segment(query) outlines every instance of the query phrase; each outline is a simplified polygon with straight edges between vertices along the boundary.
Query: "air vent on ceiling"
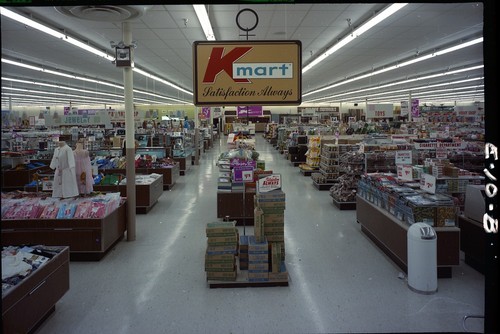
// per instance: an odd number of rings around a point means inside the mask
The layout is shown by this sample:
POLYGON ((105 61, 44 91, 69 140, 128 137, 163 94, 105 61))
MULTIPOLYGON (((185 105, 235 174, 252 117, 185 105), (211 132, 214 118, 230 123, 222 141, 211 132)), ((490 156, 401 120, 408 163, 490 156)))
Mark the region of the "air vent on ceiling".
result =
POLYGON ((76 5, 74 6, 61 6, 55 7, 57 11, 68 16, 86 20, 97 21, 117 22, 131 20, 135 19, 143 15, 150 6, 132 6, 104 5, 98 5, 94 6, 88 5, 76 5))

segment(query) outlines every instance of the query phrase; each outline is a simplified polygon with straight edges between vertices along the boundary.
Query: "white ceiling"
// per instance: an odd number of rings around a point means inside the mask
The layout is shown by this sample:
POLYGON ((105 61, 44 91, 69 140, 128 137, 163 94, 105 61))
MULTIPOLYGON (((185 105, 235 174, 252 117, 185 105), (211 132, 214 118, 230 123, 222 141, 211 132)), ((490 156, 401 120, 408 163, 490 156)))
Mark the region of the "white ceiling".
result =
MULTIPOLYGON (((395 14, 349 44, 303 75, 302 86, 303 93, 382 68, 435 51, 482 36, 483 32, 483 3, 411 3, 395 14)), ((259 17, 259 23, 249 40, 300 40, 302 44, 302 59, 304 67, 315 57, 388 5, 372 3, 340 4, 269 4, 247 5, 207 5, 216 40, 245 40, 234 19, 240 9, 249 8, 255 10, 259 17), (353 26, 348 25, 348 18, 353 26)), ((145 14, 132 22, 132 35, 137 44, 134 57, 136 66, 193 92, 192 42, 206 39, 192 5, 152 5, 147 7, 145 14)), ((122 70, 105 60, 62 41, 2 16, 1 21, 2 57, 101 80, 122 84, 123 80, 122 70)), ((470 47, 408 66, 304 97, 303 101, 315 98, 404 80, 454 69, 483 64, 483 42, 470 47)), ((69 17, 50 7, 11 7, 14 11, 60 30, 113 55, 110 41, 122 41, 122 23, 92 21, 69 17)), ((88 90, 98 90, 121 94, 123 90, 21 68, 2 62, 2 77, 34 80, 88 90)), ((135 73, 133 87, 189 102, 193 100, 192 96, 135 73)), ((483 69, 445 76, 409 84, 401 84, 396 88, 408 90, 415 86, 483 76, 483 69)), ((18 88, 43 89, 2 79, 2 107, 12 92, 6 88, 18 88)), ((242 23, 252 25, 252 17, 241 14, 242 23)), ((481 80, 461 85, 483 85, 481 80)), ((481 93, 474 100, 485 101, 481 93)), ((59 88, 50 88, 50 92, 59 93, 59 88)), ((448 88, 456 88, 460 85, 449 85, 448 88)), ((412 93, 412 97, 419 97, 417 93, 412 93)), ((351 101, 346 95, 344 101, 351 101)), ((158 102, 167 102, 158 98, 158 102)))

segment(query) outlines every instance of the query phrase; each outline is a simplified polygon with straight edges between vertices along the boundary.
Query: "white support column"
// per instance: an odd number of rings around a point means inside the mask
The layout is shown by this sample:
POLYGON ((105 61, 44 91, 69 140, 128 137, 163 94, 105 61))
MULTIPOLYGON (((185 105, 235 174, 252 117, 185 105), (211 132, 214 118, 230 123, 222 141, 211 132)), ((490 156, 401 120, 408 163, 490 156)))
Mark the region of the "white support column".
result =
MULTIPOLYGON (((125 126, 126 132, 125 136, 126 144, 126 164, 127 208, 127 240, 132 241, 136 239, 136 195, 135 172, 135 125, 134 116, 133 93, 133 73, 131 65, 123 68, 124 88, 125 112, 125 126)), ((123 41, 126 46, 130 46, 132 43, 132 34, 129 22, 122 22, 123 37, 123 41)), ((133 48, 130 49, 130 58, 133 65, 133 48)))
POLYGON ((409 92, 408 105, 409 110, 408 117, 408 122, 412 122, 412 96, 411 91, 409 92))

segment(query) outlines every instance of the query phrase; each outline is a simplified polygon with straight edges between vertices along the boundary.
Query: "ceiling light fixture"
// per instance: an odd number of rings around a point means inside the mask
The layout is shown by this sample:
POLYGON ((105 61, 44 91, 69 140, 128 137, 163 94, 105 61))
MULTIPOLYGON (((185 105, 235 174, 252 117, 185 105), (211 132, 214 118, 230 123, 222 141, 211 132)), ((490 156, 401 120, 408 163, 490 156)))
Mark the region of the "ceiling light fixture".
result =
MULTIPOLYGON (((88 78, 66 73, 43 68, 38 66, 23 63, 4 58, 2 58, 1 61, 8 64, 46 73, 69 78, 95 83, 123 90, 123 86, 103 81, 88 78)), ((163 99, 167 99, 184 104, 192 104, 192 102, 182 101, 184 100, 177 99, 148 92, 140 90, 134 89, 134 93, 146 94, 146 95, 158 97, 163 99)), ((140 74, 147 76, 156 80, 163 80, 165 84, 172 86, 172 84, 168 83, 167 81, 160 78, 153 78, 153 76, 146 72, 136 68, 133 69, 140 74)), ((192 95, 192 93, 185 90, 173 84, 173 88, 184 91, 192 95)))
POLYGON ((50 35, 57 38, 90 52, 98 56, 109 60, 113 60, 115 58, 96 48, 82 42, 63 33, 44 25, 37 22, 31 19, 18 14, 3 7, 0 7, 0 14, 4 16, 50 35))
POLYGON ((377 15, 353 31, 335 44, 322 54, 315 59, 302 69, 303 74, 332 54, 340 49, 376 25, 392 15, 407 5, 409 3, 396 3, 389 6, 377 15))
POLYGON ((135 68, 134 66, 133 71, 138 73, 142 75, 155 80, 161 82, 178 90, 190 95, 193 95, 193 93, 176 85, 165 80, 161 78, 147 72, 136 67, 135 68))
MULTIPOLYGON (((34 81, 5 77, 1 77, 1 81, 8 81, 27 84, 31 85, 42 86, 61 89, 66 90, 82 92, 92 94, 98 94, 118 98, 123 98, 123 95, 94 91, 85 90, 83 89, 66 86, 57 85, 34 81)), ((145 91, 139 90, 134 89, 134 93, 138 94, 142 94, 155 97, 162 99, 167 100, 183 103, 187 103, 184 101, 157 94, 151 93, 145 91)), ((152 100, 142 99, 138 97, 134 97, 134 99, 147 101, 150 102, 155 102, 152 100)))
MULTIPOLYGON (((454 75, 465 71, 476 70, 485 66, 476 66, 470 68, 462 69, 449 72, 443 72, 435 74, 417 78, 394 82, 383 85, 352 91, 337 94, 313 99, 307 101, 307 103, 316 102, 322 100, 334 98, 371 91, 385 89, 394 86, 399 86, 410 83, 419 81, 426 80, 438 77, 443 77, 449 75, 454 75)), ((428 85, 425 87, 438 87, 443 85, 452 84, 456 84, 474 81, 480 80, 484 80, 483 76, 478 77, 470 78, 440 84, 428 85)))
POLYGON ((483 42, 483 37, 481 37, 473 40, 450 47, 437 52, 436 52, 413 59, 394 65, 383 68, 379 70, 362 75, 334 84, 321 88, 311 91, 302 95, 304 97, 313 94, 336 87, 341 85, 359 80, 397 69, 419 62, 441 55, 468 47, 483 42))
MULTIPOLYGON (((114 61, 116 57, 111 56, 104 52, 87 44, 47 26, 41 24, 29 18, 18 14, 3 7, 0 7, 0 14, 4 16, 12 19, 20 23, 24 24, 62 40, 67 42, 82 49, 104 58, 110 61, 114 61)), ((133 70, 141 74, 149 77, 155 80, 157 80, 176 89, 184 92, 191 95, 194 94, 174 84, 150 74, 143 70, 137 70, 135 67, 133 70)), ((45 72, 49 72, 45 70, 39 69, 45 72)))
POLYGON ((201 25, 207 40, 212 41, 216 41, 215 37, 209 17, 205 5, 193 5, 195 11, 199 21, 201 25))

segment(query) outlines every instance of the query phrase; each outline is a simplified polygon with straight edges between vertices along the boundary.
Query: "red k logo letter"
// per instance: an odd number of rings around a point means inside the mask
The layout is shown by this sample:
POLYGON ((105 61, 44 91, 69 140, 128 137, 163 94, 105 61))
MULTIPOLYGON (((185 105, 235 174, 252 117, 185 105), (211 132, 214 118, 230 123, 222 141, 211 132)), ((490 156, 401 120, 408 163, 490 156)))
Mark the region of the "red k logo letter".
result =
MULTIPOLYGON (((203 83, 215 83, 215 78, 220 72, 224 71, 232 78, 233 76, 233 71, 232 64, 250 50, 253 47, 237 47, 232 50, 225 55, 223 55, 224 51, 224 47, 214 47, 212 50, 205 74, 203 81, 203 83)), ((233 79, 236 82, 251 82, 247 79, 233 79)))

